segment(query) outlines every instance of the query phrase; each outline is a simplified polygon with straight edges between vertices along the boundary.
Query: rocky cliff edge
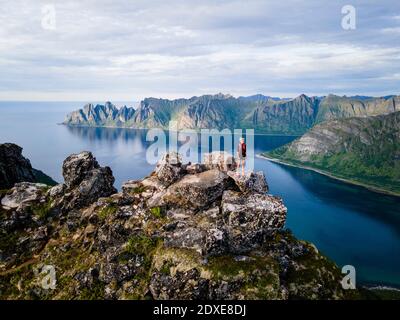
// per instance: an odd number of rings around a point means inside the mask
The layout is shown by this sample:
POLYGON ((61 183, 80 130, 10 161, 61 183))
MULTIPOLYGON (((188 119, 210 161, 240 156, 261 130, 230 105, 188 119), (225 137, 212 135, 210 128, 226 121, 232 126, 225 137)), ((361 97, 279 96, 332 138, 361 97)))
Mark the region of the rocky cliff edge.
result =
POLYGON ((263 173, 253 173, 243 178, 236 176, 234 161, 220 154, 209 155, 204 164, 183 164, 178 154, 171 153, 165 156, 150 175, 142 180, 125 182, 120 193, 113 186, 114 180, 110 167, 101 167, 89 151, 67 157, 62 166, 65 183, 53 187, 27 182, 17 183, 12 189, 1 195, 0 225, 0 295, 2 299, 262 299, 342 299, 350 296, 340 285, 341 274, 337 267, 320 253, 312 244, 298 240, 284 227, 287 210, 281 198, 268 194, 268 186, 263 173), (55 266, 56 282, 54 289, 46 289, 41 285, 44 275, 40 273, 44 266, 55 266))

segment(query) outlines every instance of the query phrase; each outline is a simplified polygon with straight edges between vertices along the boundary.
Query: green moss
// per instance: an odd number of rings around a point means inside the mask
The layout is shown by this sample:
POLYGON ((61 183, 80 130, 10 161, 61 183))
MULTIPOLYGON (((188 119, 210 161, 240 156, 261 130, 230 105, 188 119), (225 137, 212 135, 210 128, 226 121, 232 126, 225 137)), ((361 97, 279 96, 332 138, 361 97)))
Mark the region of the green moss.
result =
POLYGON ((16 247, 18 239, 19 239, 20 233, 16 232, 5 232, 4 229, 1 233, 0 231, 0 251, 4 252, 8 252, 9 249, 13 249, 16 247))
POLYGON ((0 199, 12 191, 9 189, 1 189, 0 192, 0 199))
POLYGON ((164 262, 161 268, 160 267, 160 272, 166 275, 170 275, 171 269, 174 265, 171 261, 164 261, 164 262))
POLYGON ((105 220, 108 216, 113 215, 117 212, 118 208, 117 205, 113 204, 110 204, 104 207, 98 212, 98 216, 101 220, 105 220))
POLYGON ((161 239, 155 239, 148 237, 144 235, 137 235, 130 237, 126 245, 125 250, 121 255, 122 261, 140 257, 142 260, 140 269, 138 268, 134 278, 137 284, 135 289, 136 293, 135 296, 143 296, 147 289, 151 278, 152 270, 152 265, 153 257, 158 248, 162 245, 161 239))
POLYGON ((84 300, 100 300, 104 299, 104 295, 105 287, 104 283, 100 281, 95 281, 90 288, 83 288, 80 294, 79 299, 84 300))
POLYGON ((43 203, 35 204, 31 206, 31 210, 33 214, 34 215, 38 217, 39 219, 44 220, 50 215, 52 207, 52 202, 50 198, 47 202, 43 203))
POLYGON ((236 276, 240 274, 244 275, 248 275, 255 271, 260 270, 275 268, 275 264, 273 260, 268 257, 258 257, 260 256, 249 257, 249 259, 244 261, 237 261, 231 256, 221 256, 217 257, 211 257, 208 264, 207 268, 218 278, 225 278, 232 277, 236 276))
POLYGON ((29 265, 8 274, 0 275, 0 300, 11 299, 31 299, 35 298, 30 295, 29 290, 35 283, 35 276, 31 265, 29 265), (20 292, 19 287, 21 290, 20 292))
POLYGON ((156 218, 159 219, 163 217, 162 211, 160 207, 154 207, 150 209, 151 214, 156 218))
POLYGON ((249 260, 237 261, 232 256, 223 256, 210 258, 207 268, 211 272, 213 279, 233 282, 237 281, 240 286, 239 290, 240 294, 248 299, 276 299, 278 298, 280 282, 279 277, 279 268, 277 262, 268 256, 261 256, 251 255, 249 260))
POLYGON ((134 188, 129 192, 132 194, 139 194, 145 191, 146 189, 146 187, 144 186, 139 186, 134 188))
POLYGON ((144 235, 139 235, 137 236, 133 236, 129 238, 125 251, 128 253, 135 255, 146 255, 150 253, 155 248, 157 244, 156 240, 151 238, 144 235))

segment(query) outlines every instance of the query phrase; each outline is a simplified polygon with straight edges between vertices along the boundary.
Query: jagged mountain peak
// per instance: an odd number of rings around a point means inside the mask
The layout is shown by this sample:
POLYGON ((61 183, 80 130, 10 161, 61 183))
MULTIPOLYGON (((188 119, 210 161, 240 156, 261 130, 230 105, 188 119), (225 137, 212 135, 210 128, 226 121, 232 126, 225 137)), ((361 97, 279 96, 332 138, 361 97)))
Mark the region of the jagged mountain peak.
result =
POLYGON ((259 132, 281 134, 302 134, 317 123, 325 120, 390 113, 400 109, 400 97, 396 96, 366 99, 347 97, 342 97, 332 94, 325 97, 310 96, 302 94, 292 99, 277 99, 259 94, 251 96, 236 98, 229 94, 219 93, 171 100, 151 97, 143 99, 136 109, 129 107, 118 109, 112 102, 107 102, 103 105, 86 104, 83 108, 69 114, 63 124, 71 125, 108 126, 138 128, 168 128, 169 122, 173 120, 179 122, 179 128, 193 129, 208 128, 234 128, 253 127, 259 132))

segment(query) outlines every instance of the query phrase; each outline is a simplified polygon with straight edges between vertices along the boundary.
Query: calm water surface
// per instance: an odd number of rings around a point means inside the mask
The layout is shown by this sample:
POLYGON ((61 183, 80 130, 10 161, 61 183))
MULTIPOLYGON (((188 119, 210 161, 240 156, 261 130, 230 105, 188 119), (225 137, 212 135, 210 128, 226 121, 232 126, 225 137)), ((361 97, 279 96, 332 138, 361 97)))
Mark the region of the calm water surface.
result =
MULTIPOLYGON (((318 249, 335 261, 340 266, 353 264, 356 268, 358 282, 370 284, 384 284, 400 287, 400 199, 371 192, 363 188, 346 184, 307 170, 285 166, 256 158, 254 167, 265 172, 272 194, 281 196, 288 208, 287 227, 291 229, 297 237, 315 243, 318 249)), ((56 124, 62 122, 66 113, 83 105, 83 103, 59 102, 0 102, 0 142, 14 142, 24 148, 23 154, 30 159, 34 167, 42 170, 59 182, 62 181, 61 168, 63 160, 70 154, 86 150, 92 151, 100 163, 111 167, 116 179, 115 185, 119 188, 124 180, 142 178, 154 169, 145 161, 145 151, 149 143, 145 141, 147 131, 103 128, 71 128, 56 124)), ((295 137, 269 136, 255 136, 256 152, 270 150, 291 141, 295 137)))

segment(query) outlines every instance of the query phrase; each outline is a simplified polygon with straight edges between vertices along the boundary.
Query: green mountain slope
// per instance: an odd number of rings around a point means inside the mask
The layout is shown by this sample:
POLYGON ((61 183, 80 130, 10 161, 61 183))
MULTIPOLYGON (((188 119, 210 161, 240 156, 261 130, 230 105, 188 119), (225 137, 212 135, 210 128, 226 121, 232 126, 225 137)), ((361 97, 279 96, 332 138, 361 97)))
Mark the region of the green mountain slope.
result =
POLYGON ((323 122, 317 125, 300 138, 287 145, 274 150, 265 154, 266 156, 281 160, 287 163, 318 169, 337 177, 345 179, 389 192, 400 194, 400 112, 384 115, 343 119, 323 122))
POLYGON ((316 118, 317 123, 329 120, 351 117, 368 116, 391 113, 391 112, 400 111, 400 96, 393 96, 378 98, 367 98, 363 99, 362 97, 353 98, 345 97, 341 97, 333 95, 329 95, 321 100, 316 118))

